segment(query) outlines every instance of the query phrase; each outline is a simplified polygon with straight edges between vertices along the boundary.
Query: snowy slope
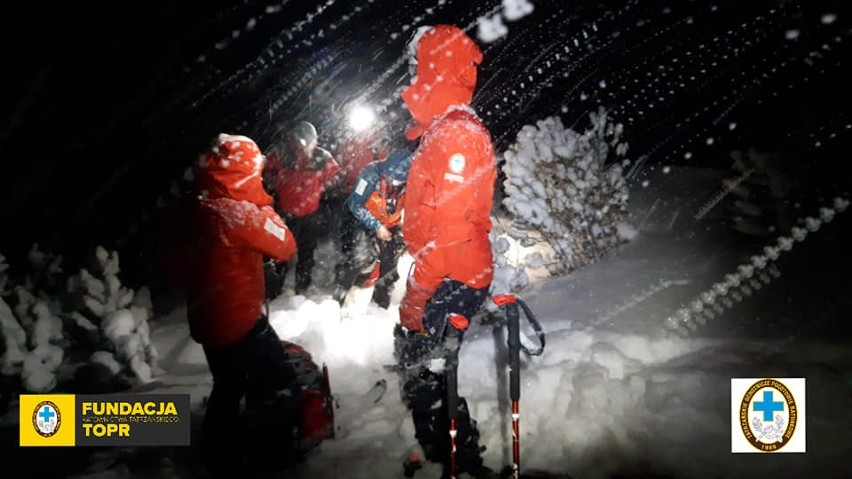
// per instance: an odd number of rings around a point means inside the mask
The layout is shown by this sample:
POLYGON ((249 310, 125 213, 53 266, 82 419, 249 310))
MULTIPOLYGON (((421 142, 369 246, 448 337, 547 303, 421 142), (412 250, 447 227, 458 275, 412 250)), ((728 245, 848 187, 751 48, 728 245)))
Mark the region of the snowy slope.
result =
MULTIPOLYGON (((635 239, 614 256, 564 277, 538 281, 524 295, 547 331, 548 346, 543 356, 523 360, 521 408, 521 468, 545 468, 569 473, 575 478, 648 477, 688 478, 793 477, 851 477, 852 421, 848 398, 852 396, 852 353, 837 324, 815 314, 834 300, 836 278, 823 272, 833 267, 832 256, 811 257, 805 248, 779 267, 783 275, 739 302, 720 306, 722 313, 685 337, 666 333, 665 319, 763 245, 738 241, 712 220, 705 223, 669 221, 675 210, 701 203, 668 195, 667 182, 685 178, 706 182, 688 190, 702 199, 718 184, 718 174, 655 175, 649 172, 651 187, 635 186, 633 219, 645 217, 657 194, 665 194, 667 209, 658 205, 635 239), (807 377, 807 454, 730 454, 730 377, 807 377)), ((305 297, 284 295, 270 305, 272 324, 281 336, 301 344, 330 368, 332 388, 339 401, 337 439, 326 441, 287 478, 401 478, 401 463, 415 444, 411 419, 399 400, 397 378, 382 366, 392 362, 392 328, 396 321, 395 306, 386 312, 368 303, 370 291, 359 291, 347 306, 350 316, 342 319, 336 302, 318 291, 305 297), (388 380, 388 393, 376 404, 361 395, 381 378, 388 380)), ((474 324, 461 350, 459 383, 482 433, 486 464, 497 469, 511 460, 505 330, 474 324)), ((202 397, 209 392, 209 377, 200 347, 188 339, 181 309, 156 322, 151 336, 161 352, 164 373, 150 391, 191 393, 195 411, 193 429, 200 427, 202 397)), ((86 477, 191 477, 197 473, 190 464, 195 450, 102 451, 86 477)), ((417 477, 440 477, 439 468, 426 468, 417 477)), ((397 305, 404 287, 401 279, 392 302, 397 305)), ((410 264, 403 260, 399 268, 404 278, 410 264)), ((811 239, 821 250, 827 245, 815 236, 811 239)), ((826 237, 838 234, 826 229, 826 237)))
MULTIPOLYGON (((820 336, 816 323, 801 317, 792 320, 773 307, 779 294, 804 310, 813 307, 779 280, 731 307, 687 338, 665 334, 664 319, 726 274, 761 245, 735 243, 709 214, 704 222, 695 222, 692 215, 720 184, 717 171, 667 169, 642 175, 651 185, 636 184, 632 193, 634 219, 644 217, 643 232, 617 255, 566 277, 540 282, 523 295, 548 330, 548 348, 543 356, 526 361, 522 376, 522 457, 524 466, 556 469, 583 478, 659 474, 674 477, 845 477, 852 471, 843 459, 849 451, 852 416, 839 397, 851 397, 848 369, 852 356, 843 345, 820 336), (771 458, 730 454, 730 377, 801 376, 808 378, 808 454, 786 454, 771 458), (770 337, 751 326, 761 321, 780 327, 792 321, 798 327, 770 337), (693 185, 686 199, 672 190, 683 190, 684 181, 693 185), (659 197, 666 200, 649 210, 659 197)), ((339 321, 336 303, 322 296, 282 299, 272 304, 272 323, 281 336, 305 345, 321 361, 329 364, 333 388, 340 401, 338 440, 328 441, 290 477, 399 477, 400 463, 414 444, 412 423, 398 399, 396 378, 381 367, 392 361, 391 331, 397 315, 366 304, 370 293, 362 292, 349 310, 354 317, 339 321), (377 406, 359 401, 359 395, 379 378, 389 380, 389 392, 377 406)), ((460 388, 469 401, 487 447, 485 462, 495 469, 509 462, 511 439, 507 392, 505 332, 481 325, 472 329, 461 351, 460 388)), ((394 296, 396 304, 403 290, 400 282, 394 296)), ((404 278, 409 266, 404 261, 399 267, 404 278)), ((794 269, 792 284, 803 281, 794 269)), ((813 273, 828 264, 811 264, 813 273)))

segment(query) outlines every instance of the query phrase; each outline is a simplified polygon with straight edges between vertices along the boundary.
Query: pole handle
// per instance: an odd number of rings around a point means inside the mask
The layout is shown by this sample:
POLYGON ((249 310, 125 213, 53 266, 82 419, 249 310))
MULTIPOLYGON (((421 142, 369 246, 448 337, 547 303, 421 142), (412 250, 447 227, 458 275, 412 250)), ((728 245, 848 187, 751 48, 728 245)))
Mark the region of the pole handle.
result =
POLYGON ((516 403, 520 398, 520 351, 522 346, 520 340, 520 317, 517 302, 513 301, 505 305, 508 324, 508 341, 509 357, 510 379, 510 399, 516 403))

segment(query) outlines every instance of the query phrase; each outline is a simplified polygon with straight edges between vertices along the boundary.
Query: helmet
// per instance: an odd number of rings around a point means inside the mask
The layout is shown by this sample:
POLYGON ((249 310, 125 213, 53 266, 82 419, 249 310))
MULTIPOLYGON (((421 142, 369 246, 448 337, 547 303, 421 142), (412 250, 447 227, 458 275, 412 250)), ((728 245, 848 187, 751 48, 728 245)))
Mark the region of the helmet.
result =
POLYGON ((294 143, 299 144, 303 147, 313 144, 317 141, 318 137, 317 131, 314 125, 306 121, 299 121, 290 131, 290 138, 294 143))

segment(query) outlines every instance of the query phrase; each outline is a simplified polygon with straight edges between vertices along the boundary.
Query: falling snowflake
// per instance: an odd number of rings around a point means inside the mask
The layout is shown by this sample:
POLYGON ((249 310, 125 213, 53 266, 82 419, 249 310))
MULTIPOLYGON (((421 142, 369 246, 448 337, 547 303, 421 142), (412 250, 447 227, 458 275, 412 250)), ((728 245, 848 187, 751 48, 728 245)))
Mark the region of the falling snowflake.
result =
POLYGON ((833 13, 828 13, 823 15, 822 14, 821 21, 823 24, 828 25, 834 23, 836 19, 837 15, 833 13))

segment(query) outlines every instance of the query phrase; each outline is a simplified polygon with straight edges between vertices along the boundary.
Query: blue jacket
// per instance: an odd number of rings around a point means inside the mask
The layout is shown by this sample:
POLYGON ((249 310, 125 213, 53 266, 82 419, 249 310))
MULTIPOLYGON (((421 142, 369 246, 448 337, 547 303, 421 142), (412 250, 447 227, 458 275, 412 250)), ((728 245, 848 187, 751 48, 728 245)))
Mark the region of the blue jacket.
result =
POLYGON ((382 178, 387 182, 395 181, 402 184, 406 182, 408 173, 413 157, 413 152, 403 149, 392 151, 384 161, 372 162, 365 167, 360 174, 353 190, 346 202, 348 208, 369 232, 376 232, 382 224, 365 206, 366 201, 374 191, 379 191, 382 178))

